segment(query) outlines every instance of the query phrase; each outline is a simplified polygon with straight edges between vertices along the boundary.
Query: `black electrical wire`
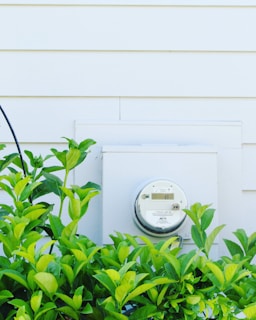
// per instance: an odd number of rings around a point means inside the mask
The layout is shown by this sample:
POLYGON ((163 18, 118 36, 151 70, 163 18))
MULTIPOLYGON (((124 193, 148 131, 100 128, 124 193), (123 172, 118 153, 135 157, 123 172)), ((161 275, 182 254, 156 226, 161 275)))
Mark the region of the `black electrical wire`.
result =
POLYGON ((19 143, 16 136, 11 124, 8 118, 1 105, 0 106, 0 110, 6 121, 12 134, 14 140, 18 151, 21 162, 22 167, 23 171, 24 177, 26 177, 26 173, 25 166, 22 154, 19 143))

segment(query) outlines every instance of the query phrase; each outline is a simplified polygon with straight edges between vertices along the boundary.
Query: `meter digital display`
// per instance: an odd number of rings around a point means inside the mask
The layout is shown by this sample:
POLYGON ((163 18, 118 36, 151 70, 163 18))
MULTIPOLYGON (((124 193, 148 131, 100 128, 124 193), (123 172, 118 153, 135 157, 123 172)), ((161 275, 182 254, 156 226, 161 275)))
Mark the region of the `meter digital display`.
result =
POLYGON ((186 215, 183 209, 187 208, 187 200, 184 191, 174 182, 167 180, 155 180, 145 185, 137 194, 134 205, 134 219, 139 228, 146 233, 158 237, 162 237, 170 235, 179 229, 185 221, 186 215))
POLYGON ((173 200, 174 198, 174 194, 172 193, 152 193, 151 196, 152 200, 173 200))

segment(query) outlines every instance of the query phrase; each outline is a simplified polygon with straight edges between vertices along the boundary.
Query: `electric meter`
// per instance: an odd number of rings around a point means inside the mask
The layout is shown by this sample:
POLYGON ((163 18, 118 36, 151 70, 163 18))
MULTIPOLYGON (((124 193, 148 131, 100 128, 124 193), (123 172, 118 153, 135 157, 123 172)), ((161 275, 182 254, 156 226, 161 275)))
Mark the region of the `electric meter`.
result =
POLYGON ((147 234, 159 237, 164 237, 174 233, 181 227, 185 220, 186 215, 183 209, 187 208, 187 201, 184 191, 175 183, 168 180, 155 180, 145 185, 137 194, 134 205, 134 219, 139 228, 147 234))

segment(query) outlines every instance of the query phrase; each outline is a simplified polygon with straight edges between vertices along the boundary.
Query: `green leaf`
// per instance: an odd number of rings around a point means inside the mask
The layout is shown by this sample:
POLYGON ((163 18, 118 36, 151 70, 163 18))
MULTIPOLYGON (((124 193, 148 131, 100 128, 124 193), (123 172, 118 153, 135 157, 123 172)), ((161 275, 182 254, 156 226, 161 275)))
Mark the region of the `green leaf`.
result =
POLYGON ((246 316, 246 319, 251 320, 251 319, 255 319, 256 317, 256 303, 252 303, 254 304, 251 304, 246 307, 245 308, 243 311, 243 312, 246 316))
POLYGON ((186 254, 180 257, 181 271, 181 276, 184 276, 192 264, 195 260, 198 255, 194 249, 186 254))
POLYGON ((222 287, 224 285, 225 281, 224 276, 222 271, 219 267, 218 265, 213 262, 209 262, 206 264, 209 269, 210 269, 217 280, 220 286, 222 287))
POLYGON ((190 295, 186 297, 186 302, 189 304, 194 305, 199 303, 201 299, 202 298, 198 295, 190 295))
POLYGON ((15 224, 14 231, 14 235, 17 240, 19 240, 24 232, 26 226, 28 225, 29 221, 28 219, 26 222, 22 222, 17 224, 16 226, 15 224))
POLYGON ((30 303, 32 310, 36 313, 37 313, 41 305, 42 298, 43 294, 42 296, 42 291, 37 291, 33 293, 31 299, 30 298, 30 303))
POLYGON ((20 195, 23 191, 26 186, 30 180, 30 177, 28 176, 22 179, 23 180, 18 181, 14 187, 14 191, 17 197, 21 196, 20 195))
POLYGON ((243 248, 245 253, 247 252, 248 246, 248 238, 246 233, 244 229, 237 229, 234 233, 234 234, 240 242, 243 248))
POLYGON ((71 319, 75 320, 79 320, 79 316, 77 312, 72 308, 68 306, 66 306, 58 308, 58 312, 59 311, 63 313, 69 317, 71 317, 71 319))
POLYGON ((114 295, 115 291, 116 285, 113 281, 107 274, 102 272, 103 273, 99 273, 93 276, 95 278, 106 288, 107 288, 109 292, 113 295, 114 295))
POLYGON ((123 304, 125 304, 145 292, 151 288, 155 286, 155 284, 153 283, 146 283, 144 284, 143 284, 137 287, 130 293, 128 295, 124 301, 123 304))
POLYGON ((19 272, 15 270, 9 269, 5 269, 0 271, 0 275, 4 275, 14 280, 23 286, 27 289, 29 289, 28 283, 27 282, 25 276, 24 276, 19 272))
POLYGON ((74 309, 75 309, 75 307, 73 299, 69 296, 65 294, 61 293, 56 293, 56 296, 64 302, 65 302, 65 304, 74 309))
POLYGON ((115 298, 117 302, 120 306, 123 306, 123 302, 125 298, 129 292, 130 288, 131 290, 131 285, 129 283, 125 283, 123 284, 122 284, 116 288, 115 293, 115 298))
POLYGON ((191 230, 191 234, 192 238, 199 249, 205 248, 204 247, 204 238, 203 240, 202 235, 196 226, 197 225, 192 225, 191 230))
POLYGON ((36 264, 36 268, 38 272, 42 272, 46 271, 47 268, 50 262, 54 260, 54 256, 50 254, 46 254, 42 256, 41 256, 36 264))
POLYGON ((120 263, 124 263, 124 262, 128 256, 130 251, 129 247, 128 246, 125 242, 121 242, 121 244, 118 248, 118 258, 120 262, 120 263))
POLYGON ((1 290, 0 293, 0 302, 3 300, 5 300, 9 298, 12 298, 13 296, 12 292, 11 292, 8 290, 1 290))
POLYGON ((71 286, 73 284, 74 280, 74 272, 71 266, 67 264, 61 264, 61 265, 63 272, 67 278, 70 285, 71 286))
POLYGON ((211 247, 214 242, 215 239, 219 233, 225 226, 224 224, 222 225, 221 225, 213 229, 212 231, 207 237, 205 244, 205 250, 207 255, 209 254, 211 247))
POLYGON ((231 282, 233 278, 236 274, 238 270, 239 266, 239 265, 232 263, 233 264, 229 264, 225 266, 224 271, 224 275, 227 282, 231 282))
POLYGON ((65 226, 62 232, 61 236, 65 237, 69 239, 77 233, 78 224, 79 220, 75 220, 71 221, 67 226, 65 226))
POLYGON ((51 228, 53 232, 54 237, 55 239, 59 239, 60 238, 64 228, 64 226, 61 221, 60 217, 50 214, 49 216, 49 220, 51 228))
POLYGON ((228 239, 224 239, 224 241, 228 250, 232 257, 233 256, 239 254, 241 258, 242 257, 244 256, 244 253, 240 246, 236 243, 235 242, 228 239))
POLYGON ((66 155, 66 162, 65 169, 68 171, 75 167, 77 165, 80 158, 81 154, 80 150, 71 148, 73 149, 71 149, 69 150, 66 155))
POLYGON ((58 288, 58 283, 54 275, 50 273, 46 272, 40 272, 36 274, 35 273, 34 279, 35 281, 42 290, 44 292, 50 297, 52 297, 56 292, 58 288))
POLYGON ((0 189, 1 189, 11 196, 13 200, 14 199, 15 201, 15 196, 13 192, 13 189, 11 188, 7 185, 1 182, 0 183, 0 189))
POLYGON ((158 310, 157 310, 156 306, 152 305, 145 305, 147 306, 143 306, 136 309, 129 318, 131 320, 142 320, 149 319, 153 318, 155 314, 156 314, 158 310))
POLYGON ((40 307, 42 308, 40 308, 38 313, 36 315, 34 320, 35 320, 44 319, 40 317, 43 317, 41 316, 46 314, 50 311, 54 309, 56 309, 56 305, 52 302, 48 302, 44 304, 45 305, 40 307))
POLYGON ((214 216, 215 209, 207 209, 204 213, 201 218, 201 229, 204 231, 208 228, 211 223, 214 216))
POLYGON ((83 296, 82 296, 84 288, 84 286, 81 286, 76 289, 73 297, 74 309, 77 310, 81 308, 83 300, 83 296))
POLYGON ((81 206, 80 199, 77 199, 73 197, 71 198, 69 198, 69 207, 68 209, 69 215, 72 220, 79 219, 80 217, 81 210, 81 206))

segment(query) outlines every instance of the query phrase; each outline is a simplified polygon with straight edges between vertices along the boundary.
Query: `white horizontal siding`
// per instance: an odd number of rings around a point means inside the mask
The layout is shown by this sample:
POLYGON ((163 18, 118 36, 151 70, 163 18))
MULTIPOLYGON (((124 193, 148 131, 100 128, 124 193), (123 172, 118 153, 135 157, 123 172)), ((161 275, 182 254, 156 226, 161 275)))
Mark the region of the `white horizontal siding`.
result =
POLYGON ((190 7, 199 6, 228 6, 226 7, 235 6, 241 7, 250 6, 255 6, 256 4, 255 0, 201 0, 156 0, 95 0, 0 0, 0 4, 17 5, 58 5, 62 6, 65 5, 72 6, 76 5, 103 6, 139 6, 192 6, 190 7))
POLYGON ((2 52, 0 54, 0 96, 127 96, 198 97, 255 97, 256 53, 245 54, 241 53, 232 54, 220 53, 159 53, 81 52, 2 52))
POLYGON ((242 132, 242 143, 251 143, 256 142, 256 127, 255 123, 256 99, 240 98, 227 98, 223 99, 219 98, 193 98, 189 97, 185 98, 156 98, 122 98, 120 101, 122 120, 127 121, 162 121, 168 119, 174 121, 241 121, 243 129, 242 132))
POLYGON ((174 50, 183 51, 256 51, 256 43, 253 39, 256 26, 256 7, 244 8, 232 7, 228 9, 224 7, 201 7, 171 6, 167 7, 155 6, 151 7, 135 6, 27 6, 0 6, 0 50, 103 50, 120 50, 165 51, 174 50))
MULTIPOLYGON (((31 143, 38 144, 54 142, 64 142, 63 137, 73 137, 75 121, 81 119, 94 120, 117 121, 119 118, 119 99, 115 98, 54 98, 45 98, 41 97, 33 98, 22 98, 18 97, 12 98, 0 98, 0 104, 7 115, 15 131, 19 141, 23 143, 31 143)), ((7 125, 0 112, 0 130, 1 142, 13 142, 13 138, 7 125)), ((85 132, 84 139, 88 137, 85 132)))

